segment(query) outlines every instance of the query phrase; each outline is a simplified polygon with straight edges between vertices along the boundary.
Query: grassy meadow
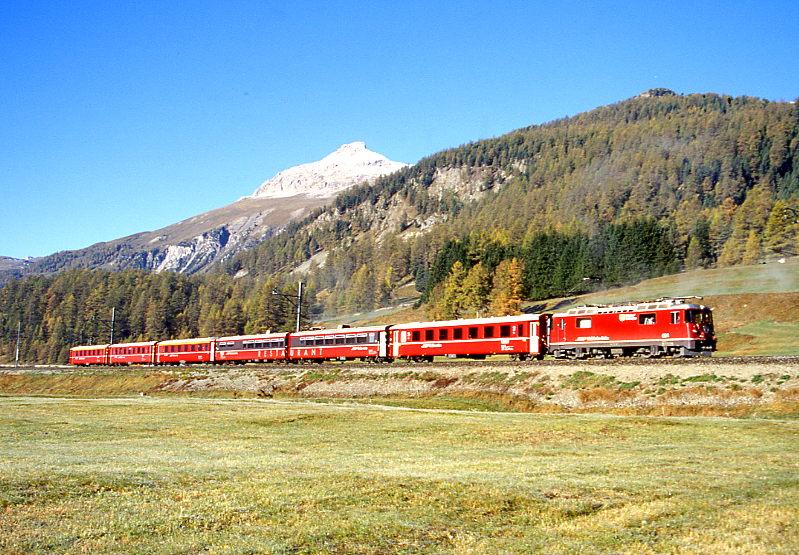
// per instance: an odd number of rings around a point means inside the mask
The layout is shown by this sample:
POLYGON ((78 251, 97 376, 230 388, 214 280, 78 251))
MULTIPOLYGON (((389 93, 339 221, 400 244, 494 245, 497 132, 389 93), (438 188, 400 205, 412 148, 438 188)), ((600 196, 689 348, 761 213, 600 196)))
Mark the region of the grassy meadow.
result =
POLYGON ((455 553, 696 552, 798 552, 799 544, 799 420, 753 419, 619 417, 608 415, 553 415, 396 409, 352 405, 179 397, 104 399, 2 397, 0 405, 0 552, 267 553, 455 553))

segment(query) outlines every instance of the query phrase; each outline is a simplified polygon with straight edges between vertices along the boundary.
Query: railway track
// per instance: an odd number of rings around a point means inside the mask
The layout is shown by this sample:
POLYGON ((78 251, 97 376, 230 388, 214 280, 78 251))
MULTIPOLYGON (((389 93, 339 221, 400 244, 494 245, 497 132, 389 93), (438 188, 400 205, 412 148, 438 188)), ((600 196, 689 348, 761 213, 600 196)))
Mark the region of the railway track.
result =
MULTIPOLYGON (((315 363, 311 362, 232 365, 195 364, 183 366, 174 365, 154 366, 91 366, 88 370, 114 371, 123 371, 127 369, 161 369, 165 370, 190 369, 212 369, 216 370, 233 369, 247 369, 297 372, 318 369, 357 370, 376 370, 382 368, 393 371, 418 371, 442 369, 457 367, 477 370, 508 369, 533 370, 537 368, 570 367, 577 369, 589 369, 593 367, 624 366, 649 366, 676 367, 688 365, 713 367, 760 364, 799 366, 799 356, 738 356, 734 357, 650 358, 638 358, 634 357, 578 360, 552 359, 526 361, 506 360, 481 360, 455 359, 430 362, 412 362, 372 363, 352 361, 315 363)), ((21 366, 15 369, 14 365, 0 365, 0 371, 74 371, 87 369, 70 366, 21 366)))

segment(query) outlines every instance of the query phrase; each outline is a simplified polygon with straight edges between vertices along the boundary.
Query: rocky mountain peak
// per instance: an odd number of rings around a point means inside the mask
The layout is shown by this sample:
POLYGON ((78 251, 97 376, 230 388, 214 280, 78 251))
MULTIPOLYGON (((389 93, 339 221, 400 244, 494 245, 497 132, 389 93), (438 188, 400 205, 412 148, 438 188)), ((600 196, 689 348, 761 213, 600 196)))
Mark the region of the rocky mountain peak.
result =
POLYGON ((639 94, 636 98, 647 98, 669 96, 677 96, 677 93, 667 88, 653 88, 639 94))
POLYGON ((344 144, 320 160, 292 167, 282 171, 263 183, 249 198, 282 198, 300 195, 315 198, 329 198, 352 186, 373 180, 380 176, 392 173, 408 165, 393 161, 378 153, 369 150, 364 142, 358 141, 344 144))

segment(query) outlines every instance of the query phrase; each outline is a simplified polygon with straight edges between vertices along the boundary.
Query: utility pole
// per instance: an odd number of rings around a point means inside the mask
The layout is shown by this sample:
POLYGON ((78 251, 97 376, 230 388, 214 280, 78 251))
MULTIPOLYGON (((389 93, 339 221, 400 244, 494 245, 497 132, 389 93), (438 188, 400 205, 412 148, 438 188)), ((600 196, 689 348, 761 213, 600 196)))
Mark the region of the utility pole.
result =
POLYGON ((21 321, 18 321, 18 325, 16 345, 15 354, 15 368, 17 368, 19 364, 20 337, 21 335, 21 321))
POLYGON ((303 282, 299 281, 298 292, 296 296, 282 293, 273 288, 272 295, 282 297, 295 304, 296 308, 296 332, 300 332, 301 322, 302 301, 303 289, 303 282))
POLYGON ((303 289, 303 282, 300 280, 298 288, 297 302, 296 325, 296 332, 300 332, 301 318, 302 297, 303 289))
POLYGON ((110 344, 114 344, 115 319, 115 307, 112 307, 111 329, 110 336, 110 344))

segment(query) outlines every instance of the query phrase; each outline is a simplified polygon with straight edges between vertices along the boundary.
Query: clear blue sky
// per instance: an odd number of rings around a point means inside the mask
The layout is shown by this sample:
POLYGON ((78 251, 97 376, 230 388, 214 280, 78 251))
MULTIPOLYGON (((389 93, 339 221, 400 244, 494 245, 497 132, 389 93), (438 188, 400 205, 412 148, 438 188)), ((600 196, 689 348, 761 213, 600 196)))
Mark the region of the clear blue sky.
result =
POLYGON ((0 256, 38 256, 160 227, 242 197, 282 168, 320 158, 343 143, 357 140, 397 161, 413 162, 438 150, 619 101, 652 87, 668 87, 682 93, 716 92, 791 101, 799 95, 799 2, 430 2, 93 2, 8 2, 0 3, 0 256))

